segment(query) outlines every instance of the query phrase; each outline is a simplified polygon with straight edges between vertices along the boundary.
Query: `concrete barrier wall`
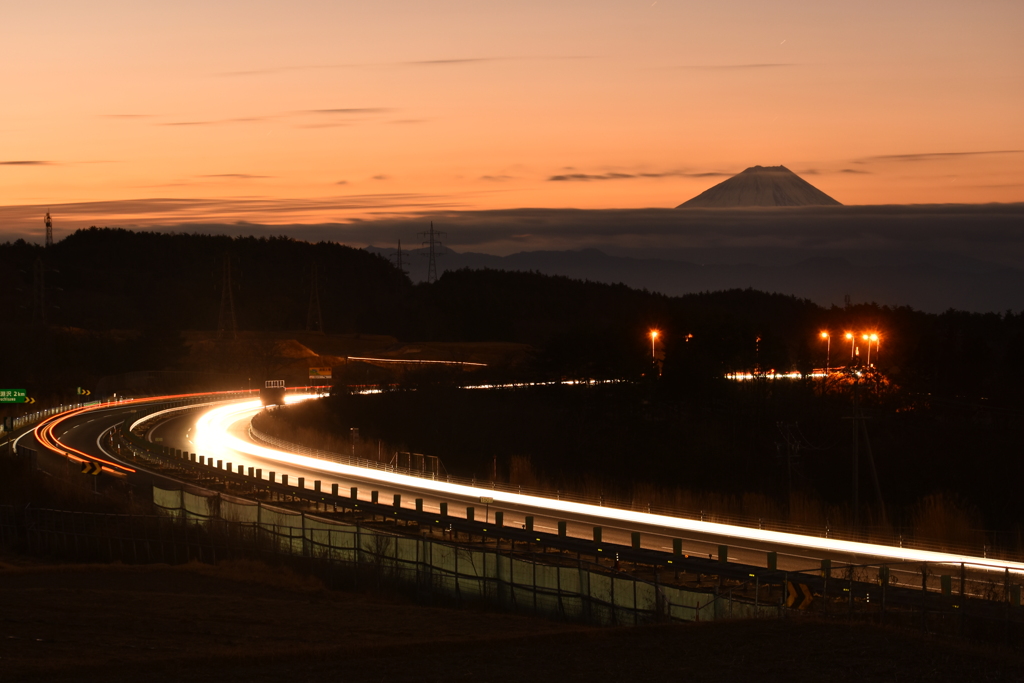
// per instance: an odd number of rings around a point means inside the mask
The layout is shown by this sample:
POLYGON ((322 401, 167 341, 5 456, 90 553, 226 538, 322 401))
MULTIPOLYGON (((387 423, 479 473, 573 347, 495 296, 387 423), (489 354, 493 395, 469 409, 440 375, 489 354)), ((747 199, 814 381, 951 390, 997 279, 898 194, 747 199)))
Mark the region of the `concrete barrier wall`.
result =
POLYGON ((282 552, 376 569, 399 580, 425 585, 459 600, 481 601, 521 611, 600 624, 630 625, 663 620, 687 621, 732 618, 779 617, 779 606, 756 606, 723 595, 660 585, 622 574, 611 574, 584 566, 558 566, 503 554, 498 550, 471 549, 425 538, 411 538, 336 522, 257 503, 153 487, 154 504, 168 515, 200 523, 214 517, 267 531, 282 552))

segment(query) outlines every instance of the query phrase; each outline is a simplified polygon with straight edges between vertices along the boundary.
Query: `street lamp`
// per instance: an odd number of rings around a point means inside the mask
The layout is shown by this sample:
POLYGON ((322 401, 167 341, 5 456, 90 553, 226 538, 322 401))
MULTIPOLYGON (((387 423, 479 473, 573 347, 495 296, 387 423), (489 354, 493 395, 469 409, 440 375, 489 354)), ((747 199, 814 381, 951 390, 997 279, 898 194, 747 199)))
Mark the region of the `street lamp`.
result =
POLYGON ((652 329, 649 334, 651 339, 652 349, 652 359, 656 359, 655 350, 655 343, 661 333, 657 329, 652 329))
POLYGON ((874 333, 870 334, 866 333, 862 335, 862 339, 867 342, 867 366, 871 368, 871 355, 871 346, 872 342, 876 343, 876 351, 877 347, 878 335, 874 333))
POLYGON ((876 333, 871 333, 869 334, 865 333, 862 337, 863 340, 867 341, 868 348, 867 363, 868 367, 871 367, 870 357, 871 349, 871 344, 874 343, 876 351, 876 360, 877 362, 879 335, 876 333))
POLYGON ((855 335, 850 332, 845 332, 845 338, 851 341, 851 361, 853 360, 855 353, 855 335))
POLYGON ((827 341, 827 348, 826 371, 826 375, 830 374, 829 373, 830 359, 830 335, 827 331, 823 331, 819 334, 821 338, 827 341))

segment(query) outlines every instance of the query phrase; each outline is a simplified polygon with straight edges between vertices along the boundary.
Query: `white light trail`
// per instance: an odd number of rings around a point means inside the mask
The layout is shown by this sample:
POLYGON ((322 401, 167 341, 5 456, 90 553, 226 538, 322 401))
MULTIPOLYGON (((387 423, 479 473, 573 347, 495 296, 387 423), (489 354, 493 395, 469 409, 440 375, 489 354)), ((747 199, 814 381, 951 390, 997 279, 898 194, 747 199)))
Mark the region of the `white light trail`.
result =
MULTIPOLYGON (((728 537, 770 544, 889 559, 895 561, 913 561, 968 565, 1024 573, 1024 563, 987 558, 850 541, 766 530, 613 508, 430 480, 396 473, 330 462, 252 443, 229 434, 229 429, 240 420, 250 418, 261 409, 259 401, 248 401, 215 408, 203 414, 196 424, 196 448, 216 453, 229 449, 258 457, 333 474, 377 481, 395 486, 467 498, 492 497, 495 504, 502 503, 543 509, 553 513, 567 513, 606 519, 613 522, 649 526, 728 537)), ((294 395, 285 400, 290 403, 316 397, 312 395, 294 395)))

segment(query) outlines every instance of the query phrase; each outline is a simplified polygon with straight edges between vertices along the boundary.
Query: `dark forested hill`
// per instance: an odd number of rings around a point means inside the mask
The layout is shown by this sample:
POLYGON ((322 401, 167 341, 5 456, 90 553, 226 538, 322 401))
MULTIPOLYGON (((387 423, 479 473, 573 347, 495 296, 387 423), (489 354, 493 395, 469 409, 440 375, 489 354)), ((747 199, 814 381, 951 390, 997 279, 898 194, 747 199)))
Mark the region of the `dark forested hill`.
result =
MULTIPOLYGON (((74 233, 47 250, 22 244, 0 245, 0 263, 19 281, 22 292, 31 293, 35 279, 34 262, 38 256, 44 264, 48 321, 55 324, 92 329, 135 329, 153 326, 176 329, 214 329, 218 322, 225 262, 231 262, 232 290, 240 329, 295 329, 305 327, 314 263, 318 267, 319 293, 324 305, 325 327, 339 331, 355 330, 368 318, 372 320, 383 301, 392 299, 405 280, 385 259, 334 243, 311 244, 287 238, 238 238, 92 228, 74 233)), ((32 318, 30 296, 16 297, 15 319, 32 318)))
MULTIPOLYGON (((436 283, 415 285, 383 257, 334 243, 308 243, 285 237, 265 238, 172 234, 94 228, 74 233, 47 249, 22 242, 0 244, 0 305, 5 331, 0 352, 57 372, 62 362, 93 366, 92 374, 173 367, 183 348, 176 335, 185 330, 217 330, 227 263, 231 269, 231 291, 239 330, 275 333, 306 329, 315 264, 324 327, 327 333, 389 334, 406 341, 521 342, 535 347, 536 372, 545 376, 638 377, 651 367, 650 328, 661 329, 657 354, 664 359, 664 382, 681 390, 690 383, 715 380, 728 371, 801 370, 846 364, 857 346, 841 338, 844 332, 876 331, 881 336, 871 360, 905 390, 940 396, 1020 405, 1024 378, 1024 314, 924 313, 908 308, 867 304, 827 308, 793 296, 746 290, 696 292, 676 297, 614 285, 532 273, 465 269, 446 272, 436 283), (832 332, 831 345, 819 337, 822 329, 832 332)), ((8 374, 17 374, 18 367, 8 364, 8 374)))

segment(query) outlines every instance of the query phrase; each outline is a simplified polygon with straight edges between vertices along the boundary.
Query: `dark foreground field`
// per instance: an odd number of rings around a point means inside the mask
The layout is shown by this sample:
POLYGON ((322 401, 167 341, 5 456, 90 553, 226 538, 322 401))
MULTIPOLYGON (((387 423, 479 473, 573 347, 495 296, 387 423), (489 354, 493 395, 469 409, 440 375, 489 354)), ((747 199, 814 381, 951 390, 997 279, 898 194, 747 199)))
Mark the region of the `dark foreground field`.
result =
POLYGON ((238 562, 212 566, 51 566, 9 557, 0 559, 0 681, 345 681, 609 681, 847 681, 1024 681, 1024 658, 1019 654, 888 629, 793 620, 600 629, 495 613, 418 606, 394 597, 328 591, 311 579, 256 563, 238 562))

